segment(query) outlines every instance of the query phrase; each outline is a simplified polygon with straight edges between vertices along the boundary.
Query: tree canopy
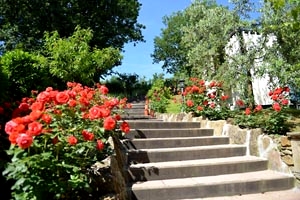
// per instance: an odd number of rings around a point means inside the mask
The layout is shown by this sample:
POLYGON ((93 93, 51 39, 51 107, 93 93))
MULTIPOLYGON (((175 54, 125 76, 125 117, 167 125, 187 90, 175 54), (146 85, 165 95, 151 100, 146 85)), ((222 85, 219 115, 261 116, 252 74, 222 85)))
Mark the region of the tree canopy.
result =
POLYGON ((112 47, 122 49, 125 43, 143 41, 143 37, 141 31, 145 26, 137 22, 137 19, 141 4, 136 0, 112 0, 106 1, 92 0, 88 1, 76 0, 45 0, 41 1, 23 0, 7 0, 5 1, 0 1, 0 41, 4 41, 2 48, 5 50, 11 50, 17 47, 21 47, 26 50, 40 48, 42 41, 45 32, 50 32, 57 31, 60 37, 68 37, 72 35, 77 26, 86 29, 91 29, 93 32, 93 37, 90 42, 90 46, 101 48, 112 47))

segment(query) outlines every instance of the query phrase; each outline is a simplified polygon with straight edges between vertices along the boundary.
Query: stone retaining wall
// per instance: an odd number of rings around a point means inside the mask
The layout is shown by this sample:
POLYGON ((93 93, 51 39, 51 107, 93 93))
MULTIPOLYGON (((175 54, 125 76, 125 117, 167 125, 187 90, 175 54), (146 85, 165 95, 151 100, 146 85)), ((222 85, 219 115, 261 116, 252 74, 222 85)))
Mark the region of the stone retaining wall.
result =
POLYGON ((194 117, 190 114, 181 113, 179 114, 162 114, 156 113, 156 118, 161 119, 165 121, 176 121, 199 122, 203 128, 214 128, 214 135, 219 136, 224 135, 229 136, 230 140, 230 144, 245 144, 247 147, 247 155, 251 155, 265 158, 269 160, 269 169, 285 173, 291 174, 293 171, 294 165, 292 148, 290 139, 286 136, 266 135, 263 133, 261 129, 242 129, 237 126, 233 125, 228 121, 222 120, 210 121, 206 119, 202 119, 201 117, 194 117))

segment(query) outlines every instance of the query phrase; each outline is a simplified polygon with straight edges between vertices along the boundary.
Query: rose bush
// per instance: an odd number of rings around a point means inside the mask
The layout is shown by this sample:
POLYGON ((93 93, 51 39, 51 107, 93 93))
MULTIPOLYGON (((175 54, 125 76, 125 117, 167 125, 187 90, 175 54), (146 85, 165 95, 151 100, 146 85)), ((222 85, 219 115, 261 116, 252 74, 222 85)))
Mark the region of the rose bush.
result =
POLYGON ((128 105, 125 99, 117 99, 108 95, 108 90, 105 86, 98 84, 96 88, 85 87, 78 83, 74 83, 68 82, 68 89, 64 91, 55 90, 50 87, 39 93, 34 92, 36 97, 22 99, 21 103, 17 109, 13 111, 13 118, 5 124, 5 130, 11 144, 10 148, 7 152, 11 157, 11 162, 8 163, 3 173, 7 178, 16 181, 12 187, 12 196, 16 199, 78 199, 87 198, 95 199, 95 194, 102 191, 93 191, 93 180, 89 177, 90 168, 96 161, 100 161, 104 159, 112 153, 112 149, 108 141, 109 137, 115 134, 124 134, 130 131, 129 123, 121 119, 121 111, 128 105))
MULTIPOLYGON (((265 133, 272 134, 284 134, 289 130, 287 121, 288 117, 286 113, 286 109, 288 108, 289 104, 289 95, 290 89, 287 87, 279 87, 269 92, 269 97, 273 100, 272 107, 270 108, 263 109, 261 105, 257 105, 253 110, 247 106, 243 113, 236 114, 234 118, 234 122, 241 127, 246 128, 262 128, 265 133)), ((242 100, 238 100, 235 104, 243 108, 245 105, 242 100)))
POLYGON ((149 91, 148 91, 146 96, 149 101, 149 108, 155 112, 161 113, 165 113, 167 110, 167 106, 169 105, 169 101, 171 97, 171 93, 169 88, 165 86, 164 80, 159 78, 153 82, 152 86, 149 91))
POLYGON ((211 120, 227 119, 231 114, 228 101, 229 96, 225 94, 224 95, 224 91, 222 87, 222 83, 215 81, 207 82, 204 80, 196 78, 190 78, 190 79, 183 93, 185 99, 185 103, 183 105, 185 112, 192 112, 196 116, 201 116, 206 117, 211 120))

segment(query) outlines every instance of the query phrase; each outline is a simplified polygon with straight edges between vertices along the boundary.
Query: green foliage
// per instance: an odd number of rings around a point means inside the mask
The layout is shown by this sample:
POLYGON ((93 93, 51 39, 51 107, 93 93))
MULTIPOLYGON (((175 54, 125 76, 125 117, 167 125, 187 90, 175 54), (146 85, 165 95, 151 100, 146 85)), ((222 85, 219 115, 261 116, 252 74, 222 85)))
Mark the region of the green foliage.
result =
POLYGON ((297 41, 300 41, 300 22, 300 6, 299 1, 289 0, 285 1, 273 0, 269 0, 264 3, 263 12, 263 16, 262 20, 263 30, 262 30, 264 34, 273 34, 276 38, 276 42, 274 46, 272 46, 272 50, 268 55, 269 71, 271 71, 272 75, 278 77, 278 81, 282 84, 287 84, 298 87, 300 83, 299 75, 300 63, 300 47, 297 41))
POLYGON ((123 74, 117 73, 117 75, 112 77, 104 82, 105 84, 109 89, 110 93, 115 95, 116 96, 127 97, 129 101, 134 100, 144 100, 147 93, 150 88, 150 81, 145 80, 145 78, 141 78, 136 74, 123 74))
POLYGON ((41 62, 45 59, 41 56, 16 49, 16 50, 8 52, 1 57, 1 62, 2 74, 5 78, 0 80, 4 82, 0 85, 3 86, 8 85, 2 92, 12 99, 18 99, 23 96, 29 96, 32 90, 36 89, 40 90, 45 88, 47 83, 49 83, 48 75, 44 68, 41 67, 41 62))
POLYGON ((57 31, 60 36, 64 38, 72 35, 76 25, 86 29, 91 29, 94 33, 89 45, 92 47, 104 48, 111 47, 122 49, 125 43, 143 41, 142 31, 145 27, 141 24, 137 23, 137 19, 141 4, 136 0, 100 1, 89 1, 89 3, 79 0, 58 0, 54 1, 50 0, 37 1, 23 0, 8 0, 4 1, 0 1, 0 13, 1 17, 0 28, 0 40, 4 42, 4 50, 11 50, 17 47, 21 47, 27 50, 40 49, 42 45, 43 41, 44 32, 50 32, 57 31))
POLYGON ((225 61, 225 47, 232 31, 239 19, 227 8, 218 5, 213 1, 195 1, 192 5, 185 10, 185 15, 188 22, 182 29, 183 33, 182 42, 188 51, 187 54, 187 61, 186 66, 190 66, 191 76, 188 77, 201 77, 212 81, 219 72, 219 68, 225 61))
POLYGON ((64 91, 60 91, 54 90, 50 87, 37 95, 36 99, 30 98, 24 98, 21 104, 14 113, 20 115, 6 123, 5 130, 8 134, 11 147, 7 152, 12 157, 3 174, 6 178, 16 181, 12 187, 12 197, 15 199, 34 199, 38 200, 45 199, 97 199, 97 194, 101 193, 101 188, 97 188, 94 184, 91 170, 91 166, 97 161, 101 161, 113 152, 108 140, 109 136, 120 135, 129 131, 129 125, 124 121, 118 121, 116 117, 126 105, 126 101, 107 96, 107 88, 100 86, 97 88, 91 88, 74 83, 68 83, 69 89, 64 91))
POLYGON ((167 107, 169 103, 169 99, 171 98, 171 93, 169 88, 165 86, 165 82, 163 78, 164 77, 154 77, 152 85, 150 89, 147 94, 147 98, 149 99, 149 103, 150 109, 155 111, 156 112, 160 113, 164 113, 167 111, 167 107))
POLYGON ((184 66, 186 62, 187 54, 187 50, 182 42, 183 33, 181 28, 188 22, 185 18, 184 13, 179 11, 175 13, 170 16, 166 16, 163 18, 163 22, 166 27, 162 32, 159 37, 155 37, 154 42, 154 52, 151 56, 153 57, 153 62, 158 63, 163 62, 162 68, 166 70, 167 72, 172 74, 174 73, 178 73, 178 71, 182 71, 188 74, 188 70, 185 69, 184 66))
POLYGON ((3 67, 4 66, 0 65, 0 102, 1 104, 4 99, 8 99, 8 94, 7 94, 9 90, 8 83, 8 76, 7 72, 4 72, 3 67))
POLYGON ((95 48, 91 49, 89 44, 93 36, 91 29, 81 29, 77 27, 73 35, 67 38, 60 38, 57 31, 51 34, 46 33, 45 38, 45 44, 44 53, 46 58, 45 67, 49 70, 50 74, 63 82, 71 81, 80 82, 86 85, 92 85, 93 82, 98 82, 101 75, 105 74, 115 66, 122 58, 119 50, 109 47, 110 48, 99 49, 95 48))

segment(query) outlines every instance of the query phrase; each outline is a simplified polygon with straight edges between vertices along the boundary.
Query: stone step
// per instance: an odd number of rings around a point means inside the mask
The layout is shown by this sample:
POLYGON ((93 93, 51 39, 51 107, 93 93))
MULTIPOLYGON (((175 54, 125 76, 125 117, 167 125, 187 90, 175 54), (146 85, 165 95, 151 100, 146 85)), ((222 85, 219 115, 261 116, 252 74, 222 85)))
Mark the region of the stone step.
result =
POLYGON ((199 128, 182 128, 162 129, 132 129, 131 127, 131 131, 124 137, 132 139, 133 138, 160 138, 179 137, 188 137, 213 136, 213 129, 199 128))
POLYGON ((290 189, 287 190, 273 191, 261 193, 251 194, 240 195, 217 197, 200 198, 188 199, 183 199, 186 200, 276 200, 274 199, 281 200, 299 200, 300 194, 300 188, 295 188, 297 187, 290 189))
POLYGON ((121 117, 122 119, 127 121, 130 120, 147 120, 151 119, 152 121, 153 117, 152 116, 141 114, 137 114, 133 115, 121 115, 121 117))
POLYGON ((200 123, 198 122, 171 122, 157 121, 139 120, 129 120, 127 121, 132 129, 167 129, 186 128, 200 128, 200 123))
POLYGON ((133 115, 136 114, 144 114, 145 109, 138 108, 140 109, 131 109, 125 110, 125 114, 133 115))
POLYGON ((210 197, 215 197, 237 195, 249 194, 290 189, 294 187, 294 177, 284 174, 268 170, 261 171, 242 173, 230 174, 214 176, 196 177, 190 178, 170 179, 166 179, 142 182, 139 182, 132 185, 133 199, 142 200, 157 200, 186 199, 210 197))
POLYGON ((267 169, 267 160, 253 156, 239 156, 235 157, 219 158, 207 159, 191 160, 181 161, 159 162, 154 163, 134 164, 130 165, 128 172, 130 178, 132 182, 143 181, 166 179, 186 178, 190 177, 211 176, 226 174, 240 173, 247 172, 265 170, 267 169))
POLYGON ((123 144, 128 148, 126 149, 140 149, 167 148, 186 147, 199 146, 216 145, 225 144, 229 144, 229 137, 225 136, 209 136, 207 137, 186 137, 158 138, 151 138, 133 139, 129 139, 123 140, 123 144))
POLYGON ((140 109, 144 109, 145 108, 145 104, 143 103, 131 103, 131 108, 126 108, 125 110, 140 109))
POLYGON ((237 156, 244 156, 246 152, 246 146, 242 145, 230 145, 216 145, 206 146, 186 147, 166 148, 148 149, 130 150, 132 149, 127 150, 128 158, 127 157, 128 162, 133 163, 141 163, 158 162, 171 161, 192 160, 214 158, 232 157, 237 156))

